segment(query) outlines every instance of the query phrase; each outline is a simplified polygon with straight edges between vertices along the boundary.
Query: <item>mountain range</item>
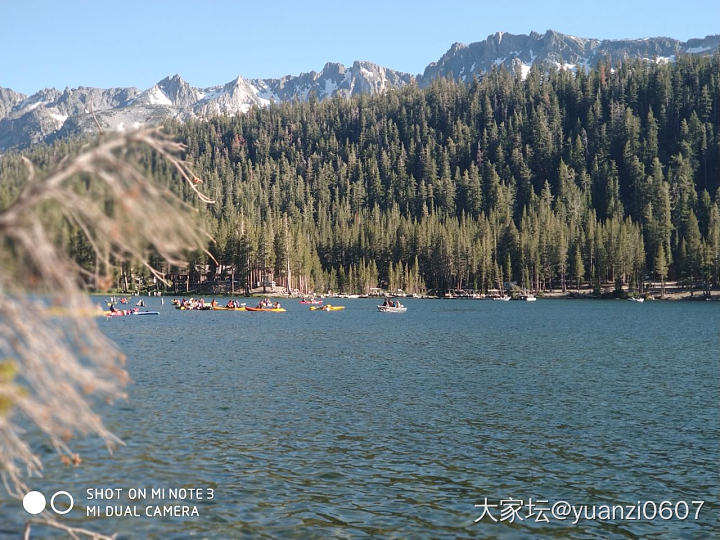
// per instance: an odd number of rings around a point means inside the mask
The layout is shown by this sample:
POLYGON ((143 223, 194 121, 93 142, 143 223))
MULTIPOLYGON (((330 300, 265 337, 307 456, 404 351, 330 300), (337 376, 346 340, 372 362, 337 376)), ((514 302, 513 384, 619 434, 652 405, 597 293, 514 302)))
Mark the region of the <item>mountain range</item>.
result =
POLYGON ((167 77, 148 89, 142 90, 133 87, 104 89, 85 87, 41 90, 30 96, 0 86, 0 152, 54 141, 59 138, 98 131, 94 117, 105 131, 122 131, 159 123, 171 117, 183 120, 220 114, 233 115, 247 112, 252 107, 297 100, 305 101, 312 95, 321 100, 330 97, 377 93, 415 83, 421 87, 428 86, 436 77, 448 77, 467 82, 501 66, 525 78, 532 65, 538 64, 543 67, 574 70, 594 67, 600 59, 607 58, 613 63, 630 58, 639 58, 654 62, 672 62, 679 54, 713 54, 720 46, 720 34, 683 42, 665 37, 619 40, 605 40, 581 38, 549 30, 543 34, 516 35, 498 32, 481 41, 469 44, 455 43, 438 61, 430 63, 421 74, 415 76, 363 61, 356 61, 349 67, 336 63, 327 63, 321 71, 290 75, 277 79, 246 79, 241 76, 225 84, 202 89, 191 86, 178 75, 167 77))

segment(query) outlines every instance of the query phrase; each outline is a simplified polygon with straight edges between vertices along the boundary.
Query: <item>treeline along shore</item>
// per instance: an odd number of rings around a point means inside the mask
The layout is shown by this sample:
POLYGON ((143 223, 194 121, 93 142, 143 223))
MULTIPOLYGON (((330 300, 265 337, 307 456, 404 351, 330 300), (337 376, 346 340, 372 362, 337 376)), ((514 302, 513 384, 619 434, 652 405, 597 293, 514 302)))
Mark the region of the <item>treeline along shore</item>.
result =
MULTIPOLYGON (((198 173, 198 186, 217 203, 206 207, 195 201, 214 241, 208 246, 211 254, 189 253, 190 267, 165 267, 176 288, 200 282, 229 283, 232 289, 249 290, 265 280, 298 291, 365 293, 376 287, 415 293, 467 290, 487 292, 511 282, 528 291, 598 289, 605 284, 642 293, 649 282, 675 281, 681 287, 707 294, 718 285, 720 265, 720 52, 710 57, 680 56, 673 64, 643 61, 601 62, 588 72, 546 71, 534 66, 525 77, 500 68, 467 85, 440 78, 424 89, 413 85, 376 96, 275 105, 236 116, 168 125, 171 135, 188 145, 186 157, 198 173)), ((80 229, 49 211, 48 219, 58 219, 58 238, 92 276, 98 263, 80 229)), ((18 155, 6 155, 0 162, 0 206, 8 205, 27 175, 18 155)), ((72 141, 35 149, 29 156, 41 168, 76 150, 81 142, 72 141)), ((115 286, 150 278, 135 261, 117 262, 115 286)), ((169 186, 173 170, 148 152, 141 158, 148 173, 169 186)), ((185 185, 179 195, 193 202, 191 189, 185 185)))

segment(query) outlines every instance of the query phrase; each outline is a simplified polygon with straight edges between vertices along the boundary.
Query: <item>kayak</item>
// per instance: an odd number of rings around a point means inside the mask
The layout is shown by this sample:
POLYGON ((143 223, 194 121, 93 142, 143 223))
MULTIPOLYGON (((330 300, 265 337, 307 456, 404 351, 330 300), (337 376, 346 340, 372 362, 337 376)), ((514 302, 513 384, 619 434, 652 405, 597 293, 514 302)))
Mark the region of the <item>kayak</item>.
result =
POLYGON ((302 304, 321 305, 323 302, 323 300, 318 300, 302 300, 298 303, 302 304))
POLYGON ((159 312, 155 311, 145 311, 123 310, 118 310, 116 311, 105 311, 100 314, 109 317, 115 317, 132 315, 136 316, 145 315, 159 315, 159 312))
POLYGON ((274 312, 284 312, 287 311, 283 308, 268 308, 248 307, 243 308, 247 311, 253 311, 274 312))
POLYGON ((176 309, 181 310, 211 310, 213 309, 210 305, 206 305, 203 307, 194 307, 194 308, 182 306, 176 306, 176 309))
POLYGON ((243 306, 242 306, 231 308, 223 306, 216 306, 212 308, 212 310, 221 311, 245 311, 245 307, 243 306))
POLYGON ((337 311, 344 310, 346 306, 334 306, 327 304, 329 305, 321 306, 311 306, 309 309, 313 311, 337 311))

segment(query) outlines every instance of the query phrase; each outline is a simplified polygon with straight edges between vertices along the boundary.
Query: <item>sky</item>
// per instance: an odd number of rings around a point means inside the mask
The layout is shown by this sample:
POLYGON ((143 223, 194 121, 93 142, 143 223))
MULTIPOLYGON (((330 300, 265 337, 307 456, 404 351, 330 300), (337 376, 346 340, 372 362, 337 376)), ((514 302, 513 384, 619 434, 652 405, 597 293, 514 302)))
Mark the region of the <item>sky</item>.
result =
POLYGON ((472 43, 498 31, 523 34, 551 29, 576 36, 609 39, 666 36, 682 40, 720 33, 720 0, 609 0, 602 2, 535 0, 486 1, 366 0, 301 2, 280 0, 233 1, 145 0, 82 1, 78 0, 0 0, 0 86, 27 94, 49 87, 59 88, 83 86, 149 88, 167 75, 179 74, 193 86, 206 87, 225 83, 241 75, 246 78, 271 78, 321 69, 328 60, 350 65, 354 60, 367 60, 402 72, 421 74, 427 64, 440 58, 454 42, 472 43))

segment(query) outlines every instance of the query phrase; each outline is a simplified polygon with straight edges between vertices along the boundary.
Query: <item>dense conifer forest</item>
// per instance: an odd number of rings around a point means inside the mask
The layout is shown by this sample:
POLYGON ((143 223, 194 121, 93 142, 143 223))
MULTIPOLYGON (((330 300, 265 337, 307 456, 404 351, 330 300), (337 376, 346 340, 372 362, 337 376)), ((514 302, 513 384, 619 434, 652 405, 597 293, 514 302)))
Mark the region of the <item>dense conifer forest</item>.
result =
MULTIPOLYGON (((648 281, 674 280, 705 291, 718 286, 720 263, 720 53, 710 57, 683 56, 670 65, 631 60, 613 66, 603 62, 587 73, 532 68, 525 79, 501 69, 467 85, 440 78, 423 90, 414 85, 375 96, 276 105, 252 109, 244 115, 168 125, 173 135, 188 145, 187 156, 202 182, 199 187, 217 202, 199 209, 214 240, 207 254, 191 253, 191 281, 233 282, 240 291, 268 278, 303 291, 366 292, 373 287, 414 292, 468 289, 487 291, 511 282, 526 290, 626 287, 642 291, 648 281)), ((6 206, 28 174, 15 154, 0 161, 0 207, 6 206)), ((65 222, 58 233, 72 254, 92 273, 95 262, 81 232, 65 222)), ((29 157, 41 168, 78 148, 79 142, 66 142, 34 150, 29 157)), ((146 153, 145 166, 159 181, 170 183, 171 167, 146 153)), ((118 266, 118 275, 141 271, 129 261, 118 266)), ((176 279, 188 269, 167 269, 176 279)), ((180 195, 193 201, 190 188, 180 195)))

